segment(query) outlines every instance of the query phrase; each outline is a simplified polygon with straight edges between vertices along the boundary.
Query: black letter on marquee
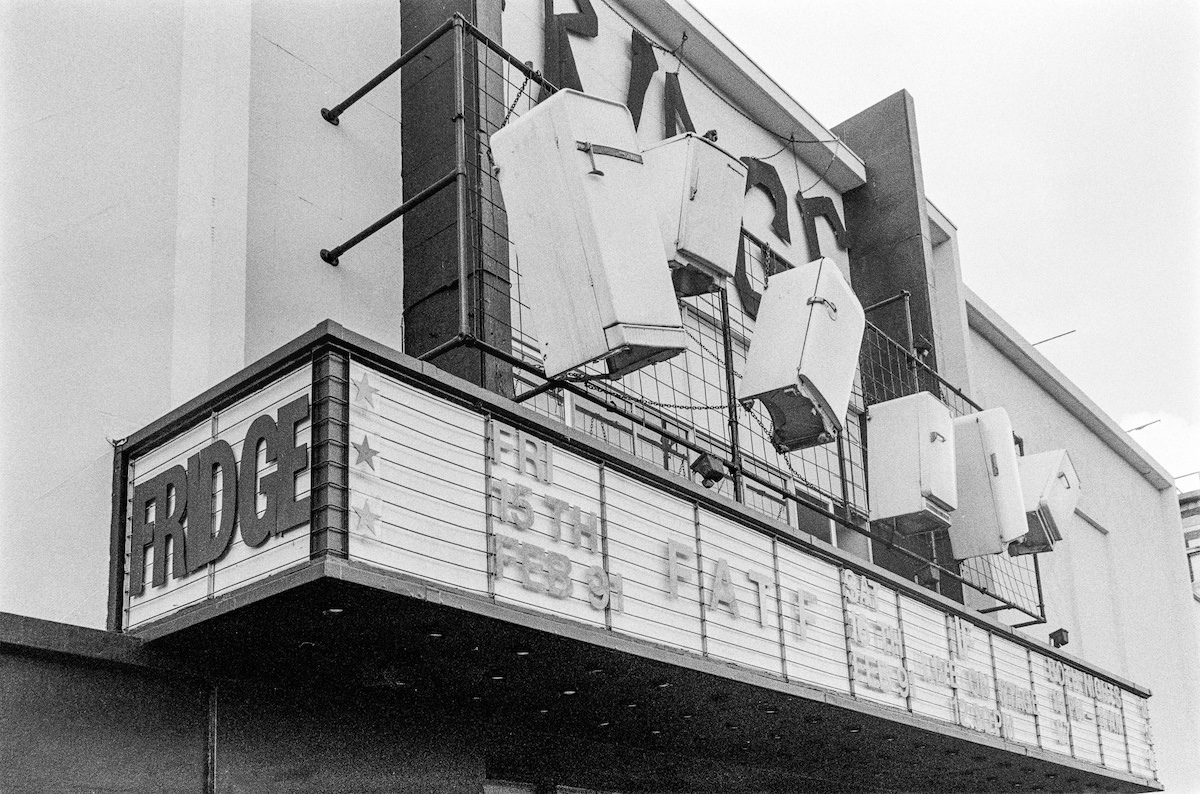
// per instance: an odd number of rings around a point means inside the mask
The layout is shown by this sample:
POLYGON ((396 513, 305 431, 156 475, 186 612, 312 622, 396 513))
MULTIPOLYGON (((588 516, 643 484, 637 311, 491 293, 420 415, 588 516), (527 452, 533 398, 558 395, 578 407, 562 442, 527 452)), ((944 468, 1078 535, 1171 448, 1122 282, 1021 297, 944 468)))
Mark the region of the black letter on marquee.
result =
MULTIPOLYGON (((554 15, 554 0, 544 0, 544 77, 558 89, 568 88, 584 91, 571 46, 568 33, 575 33, 588 38, 595 38, 598 34, 598 18, 589 0, 577 0, 579 11, 575 13, 554 15)), ((539 92, 538 101, 544 100, 549 95, 544 85, 539 92)))
POLYGON ((295 427, 309 417, 309 399, 306 394, 278 409, 277 434, 277 453, 278 467, 276 475, 276 484, 278 491, 277 523, 273 533, 277 535, 309 522, 311 518, 311 496, 299 500, 295 499, 295 477, 308 466, 308 444, 295 445, 295 427))
POLYGON ((238 485, 235 454, 227 441, 218 440, 188 459, 188 491, 189 497, 187 539, 188 573, 196 571, 221 558, 227 549, 233 536, 238 509, 238 485), (221 474, 221 518, 217 533, 213 536, 213 475, 218 469, 221 474))
POLYGON ((630 111, 635 125, 635 129, 639 126, 646 92, 653 75, 659 67, 650 41, 635 28, 632 32, 632 63, 626 104, 630 111))
POLYGON ((810 259, 815 259, 822 256, 815 220, 818 217, 825 217, 834 232, 837 245, 844 250, 848 248, 848 234, 844 227, 836 206, 832 199, 826 196, 806 198, 797 192, 796 201, 799 208, 808 246, 810 259))
POLYGON ((263 476, 260 483, 258 475, 258 448, 260 441, 265 447, 265 464, 277 461, 277 423, 267 414, 256 418, 250 426, 243 446, 239 484, 239 519, 243 541, 251 548, 262 545, 276 526, 278 506, 278 472, 263 476), (260 517, 257 510, 257 497, 261 488, 266 501, 264 514, 260 517))
MULTIPOLYGON (((772 229, 777 236, 785 242, 790 243, 790 231, 787 214, 786 194, 779 176, 774 166, 752 157, 741 157, 742 161, 747 167, 746 193, 756 187, 764 188, 771 200, 776 212, 772 221, 772 229)), ((744 311, 753 319, 756 319, 762 296, 752 285, 748 276, 744 245, 739 243, 734 280, 734 284, 744 311)))
POLYGON ((679 81, 678 73, 668 72, 665 76, 664 96, 665 112, 665 138, 671 138, 677 134, 677 119, 682 125, 684 132, 695 132, 695 127, 692 121, 684 99, 679 81))
POLYGON ((775 212, 772 222, 772 229, 777 236, 786 243, 791 243, 787 209, 786 193, 777 171, 773 165, 752 157, 741 157, 742 162, 747 166, 746 194, 755 187, 762 187, 771 199, 775 212))
POLYGON ((186 575, 186 540, 182 524, 187 505, 187 474, 182 466, 177 465, 134 488, 129 581, 130 595, 140 595, 144 589, 143 584, 146 546, 154 546, 152 586, 160 586, 166 583, 166 561, 167 541, 172 541, 172 578, 179 578, 186 575), (147 510, 154 504, 155 521, 147 521, 147 510), (174 510, 168 513, 172 492, 175 498, 174 510))

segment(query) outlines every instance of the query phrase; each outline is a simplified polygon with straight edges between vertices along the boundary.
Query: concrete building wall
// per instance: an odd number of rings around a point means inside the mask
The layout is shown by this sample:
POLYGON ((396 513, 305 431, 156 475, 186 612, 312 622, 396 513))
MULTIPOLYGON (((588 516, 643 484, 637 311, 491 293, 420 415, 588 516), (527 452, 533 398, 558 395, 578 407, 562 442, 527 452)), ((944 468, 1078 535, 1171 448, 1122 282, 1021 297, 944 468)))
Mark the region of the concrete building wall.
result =
POLYGON ((336 269, 319 259, 319 251, 340 244, 398 206, 403 201, 400 178, 400 79, 394 75, 344 113, 337 127, 324 122, 318 112, 341 101, 400 56, 400 4, 384 0, 329 5, 278 0, 255 0, 251 7, 246 278, 246 363, 253 361, 328 317, 397 349, 403 347, 401 220, 349 251, 336 269))
POLYGON ((932 259, 929 271, 929 289, 935 347, 939 374, 968 394, 972 393, 968 360, 967 322, 966 309, 962 288, 962 278, 957 229, 952 222, 929 201, 927 209, 930 222, 932 259))
POLYGON ((201 794, 204 790, 207 714, 206 687, 143 669, 116 666, 81 657, 32 655, 0 649, 0 673, 5 683, 0 689, 0 789, 10 794, 35 794, 52 791, 118 792, 123 791, 152 791, 167 794, 201 794))
POLYGON ((6 451, 0 466, 0 509, 6 517, 0 538, 0 593, 4 609, 96 626, 104 625, 112 451, 108 438, 121 438, 170 408, 180 149, 180 94, 183 71, 184 7, 179 1, 149 4, 4 3, 0 24, 6 111, 0 148, 3 255, 0 261, 0 442, 6 451))
MULTIPOLYGON (((1010 415, 1015 433, 1024 439, 1026 454, 1066 448, 1079 474, 1083 490, 1078 509, 1053 552, 1039 556, 1048 623, 1025 630, 1046 640, 1048 632, 1064 626, 1070 635, 1068 650, 1086 660, 1146 685, 1154 692, 1150 705, 1160 777, 1168 791, 1190 791, 1200 783, 1200 686, 1195 669, 1198 645, 1194 622, 1187 619, 1193 606, 1184 556, 1179 553, 1180 523, 1175 489, 1159 489, 1004 353, 973 325, 969 341, 973 396, 986 407, 1003 406, 1010 415)), ((974 307, 989 312, 976 298, 971 297, 974 307)), ((1014 341, 1028 347, 1018 336, 1014 341)))
POLYGON ((342 791, 463 794, 480 794, 485 780, 484 744, 458 721, 407 708, 391 692, 360 688, 317 687, 312 681, 233 681, 236 669, 212 684, 166 668, 180 666, 180 659, 161 659, 132 640, 100 632, 0 614, 0 663, 0 789, 9 794, 38 794, 51 791, 128 792, 259 794, 342 791))

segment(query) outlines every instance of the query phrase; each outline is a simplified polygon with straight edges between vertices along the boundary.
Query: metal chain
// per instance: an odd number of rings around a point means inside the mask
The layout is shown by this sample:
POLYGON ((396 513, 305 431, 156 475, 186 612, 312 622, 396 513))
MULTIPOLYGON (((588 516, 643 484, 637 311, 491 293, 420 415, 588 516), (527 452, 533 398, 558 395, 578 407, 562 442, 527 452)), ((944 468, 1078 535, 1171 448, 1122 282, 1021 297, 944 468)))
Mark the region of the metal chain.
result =
MULTIPOLYGON (((694 334, 692 330, 685 324, 684 328, 685 332, 697 345, 701 353, 705 354, 711 359, 720 367, 724 368, 724 359, 706 347, 702 340, 694 334)), ((734 372, 734 377, 739 379, 743 377, 742 373, 734 372)))
MULTIPOLYGON (((766 426, 766 425, 753 409, 745 409, 745 411, 759 426, 768 439, 773 435, 773 431, 766 426)), ((777 456, 782 459, 787 468, 796 480, 805 481, 794 468, 791 462, 789 453, 777 453, 777 456)))
MULTIPOLYGON (((531 75, 525 72, 525 78, 512 102, 507 109, 506 114, 502 122, 497 129, 501 129, 505 127, 512 117, 515 110, 531 79, 531 75)), ((488 158, 491 169, 495 170, 495 165, 492 152, 489 141, 491 135, 483 129, 479 129, 478 131, 482 137, 480 142, 488 158)), ((533 72, 536 74, 540 77, 540 72, 533 72)))
POLYGON ((686 404, 666 403, 653 401, 636 395, 625 395, 625 398, 633 402, 651 407, 667 409, 686 410, 705 410, 722 411, 727 410, 728 406, 723 404, 719 405, 686 404))
POLYGON ((585 387, 609 397, 613 397, 635 403, 657 408, 684 410, 726 410, 727 406, 723 404, 719 405, 685 404, 659 402, 650 400, 639 395, 628 393, 613 394, 600 388, 589 381, 577 381, 582 383, 585 387))
POLYGON ((517 94, 508 108, 506 114, 500 127, 502 129, 508 122, 512 116, 515 109, 531 78, 530 74, 526 73, 525 78, 519 89, 517 94))

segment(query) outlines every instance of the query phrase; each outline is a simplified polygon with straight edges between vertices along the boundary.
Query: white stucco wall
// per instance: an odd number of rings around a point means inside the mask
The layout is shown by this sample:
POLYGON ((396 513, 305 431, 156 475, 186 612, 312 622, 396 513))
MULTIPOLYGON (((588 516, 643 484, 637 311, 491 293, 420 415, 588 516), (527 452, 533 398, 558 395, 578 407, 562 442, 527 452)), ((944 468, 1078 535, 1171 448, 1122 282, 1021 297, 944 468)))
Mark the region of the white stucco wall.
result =
POLYGON ((104 624, 113 451, 105 437, 121 437, 169 409, 176 232, 183 5, 168 2, 152 4, 0 3, 0 52, 5 111, 0 146, 0 225, 4 254, 0 259, 0 438, 4 451, 0 471, 0 609, 93 626, 104 624))
MULTIPOLYGON (((1196 666, 1198 643, 1188 576, 1180 545, 1181 531, 1177 495, 1173 488, 1159 489, 988 339, 973 322, 969 341, 973 396, 985 407, 1003 406, 1011 417, 1014 431, 1024 439, 1026 454, 1066 448, 1081 479, 1083 494, 1076 514, 1052 553, 1039 555, 1048 623, 1025 630, 1045 641, 1049 632, 1064 626, 1069 632, 1067 651, 1152 689, 1151 718, 1161 781, 1173 792, 1200 790, 1200 675, 1196 666)), ((1032 351, 1018 336, 1014 342, 1032 351)), ((975 305, 990 313, 975 297, 975 305)))
POLYGON ((400 78, 394 75, 345 112, 336 128, 320 118, 319 109, 336 105, 400 56, 400 5, 392 0, 367 0, 336 4, 254 0, 250 49, 247 253, 246 361, 257 359, 329 317, 380 342, 402 349, 402 219, 347 252, 336 269, 321 261, 318 251, 339 245, 402 203, 400 176, 400 78))

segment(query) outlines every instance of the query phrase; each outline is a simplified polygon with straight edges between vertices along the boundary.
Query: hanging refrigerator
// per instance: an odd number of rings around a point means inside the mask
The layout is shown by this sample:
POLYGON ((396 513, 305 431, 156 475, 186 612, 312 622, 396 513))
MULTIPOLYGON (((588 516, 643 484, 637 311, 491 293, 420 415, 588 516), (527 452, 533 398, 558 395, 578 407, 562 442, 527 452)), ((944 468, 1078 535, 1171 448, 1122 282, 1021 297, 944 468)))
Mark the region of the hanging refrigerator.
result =
POLYGON ((865 324, 865 314, 856 296, 833 259, 823 258, 769 277, 748 352, 739 397, 746 404, 757 398, 765 405, 775 426, 771 441, 779 452, 787 452, 832 441, 841 430, 850 400, 865 324))
POLYGON ((528 304, 543 350, 547 377, 554 377, 591 362, 604 361, 612 378, 676 355, 686 347, 686 337, 672 284, 648 177, 631 116, 624 105, 571 90, 562 90, 491 136, 491 149, 515 247, 521 299, 528 304))
POLYGON ((1071 519, 1081 494, 1081 482, 1066 450, 1055 450, 1022 457, 1018 460, 1025 506, 1028 534, 1022 539, 1009 545, 1008 552, 1014 556, 1052 551, 1055 543, 1062 540, 1064 530, 1071 519))
POLYGON ((1003 552, 1009 544, 1025 535, 1028 530, 1012 429, 1007 413, 1001 408, 994 408, 957 418, 954 422, 958 503, 949 532, 954 557, 959 560, 1003 552))
POLYGON ((906 536, 948 527, 951 521, 950 512, 958 506, 953 419, 947 406, 927 391, 918 393, 871 405, 867 414, 866 450, 868 491, 871 522, 892 519, 897 533, 906 536))
POLYGON ((663 240, 676 293, 680 298, 718 290, 734 273, 741 236, 741 227, 747 169, 744 163, 709 139, 690 131, 655 144, 645 150, 644 157, 649 172, 663 240))

